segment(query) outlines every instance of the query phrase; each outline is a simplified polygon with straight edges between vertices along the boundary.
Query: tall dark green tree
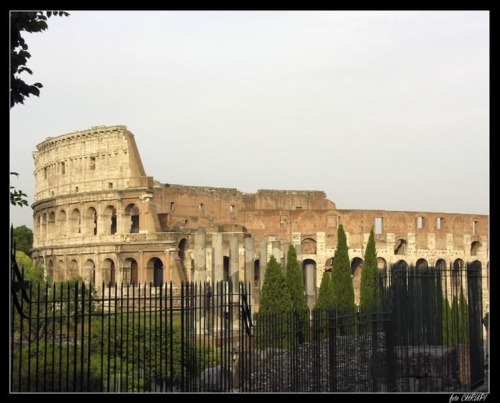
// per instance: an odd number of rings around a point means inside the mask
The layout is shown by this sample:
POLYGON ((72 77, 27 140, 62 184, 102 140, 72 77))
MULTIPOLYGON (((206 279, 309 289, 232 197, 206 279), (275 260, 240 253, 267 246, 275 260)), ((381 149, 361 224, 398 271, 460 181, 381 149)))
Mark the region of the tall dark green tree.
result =
POLYGON ((293 310, 302 312, 308 310, 308 306, 306 300, 304 286, 302 273, 297 257, 296 251, 294 246, 290 245, 288 250, 287 257, 286 272, 285 276, 289 292, 292 300, 293 310))
POLYGON ((350 310, 355 308, 353 282, 352 282, 350 262, 349 260, 347 243, 346 239, 346 235, 342 225, 340 225, 338 229, 338 242, 336 252, 335 252, 331 277, 332 281, 333 297, 334 308, 350 310))
POLYGON ((286 280, 280 265, 276 260, 274 256, 271 256, 266 268, 266 272, 262 289, 259 310, 259 314, 264 313, 277 313, 290 312, 293 308, 293 304, 287 284, 286 280))
POLYGON ((328 310, 334 308, 333 293, 332 284, 330 272, 324 271, 320 286, 318 298, 314 307, 314 309, 328 310))
POLYGON ((256 316, 255 341, 255 346, 264 347, 289 348, 294 339, 294 335, 290 331, 293 320, 293 304, 287 284, 286 280, 280 265, 276 260, 272 255, 267 265, 261 296, 259 310, 256 316))
POLYGON ((360 306, 364 308, 375 307, 380 306, 381 300, 381 294, 376 251, 375 242, 374 229, 372 227, 366 249, 364 259, 363 268, 361 276, 360 291, 360 306))

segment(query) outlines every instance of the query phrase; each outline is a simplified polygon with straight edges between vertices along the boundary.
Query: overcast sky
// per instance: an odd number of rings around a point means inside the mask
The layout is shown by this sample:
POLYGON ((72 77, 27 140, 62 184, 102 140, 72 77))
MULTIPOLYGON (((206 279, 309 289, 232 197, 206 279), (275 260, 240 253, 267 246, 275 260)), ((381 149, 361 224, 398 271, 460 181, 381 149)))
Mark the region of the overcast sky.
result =
MULTIPOLYGON (((12 184, 26 192, 33 203, 34 185, 32 151, 49 136, 53 137, 99 125, 125 125, 134 134, 147 174, 163 183, 237 188, 247 193, 262 189, 323 190, 339 209, 372 209, 489 214, 489 15, 488 11, 396 12, 323 11, 311 12, 285 11, 207 11, 106 12, 70 11, 70 17, 51 17, 47 32, 25 35, 32 56, 28 64, 35 74, 24 78, 28 82, 40 81, 44 86, 40 95, 10 109, 10 169, 21 175, 11 179, 12 184)), ((11 208, 11 223, 32 227, 32 209, 11 208)))

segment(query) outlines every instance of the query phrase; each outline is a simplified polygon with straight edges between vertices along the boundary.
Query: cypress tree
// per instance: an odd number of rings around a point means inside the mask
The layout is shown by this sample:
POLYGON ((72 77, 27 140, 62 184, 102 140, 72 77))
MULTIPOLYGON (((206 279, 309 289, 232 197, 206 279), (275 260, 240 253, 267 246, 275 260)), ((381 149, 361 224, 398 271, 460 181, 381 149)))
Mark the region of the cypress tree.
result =
POLYGON ((331 277, 330 272, 324 271, 320 286, 318 298, 315 304, 314 309, 328 310, 334 308, 333 301, 333 293, 331 277))
POLYGON ((337 248, 335 253, 331 277, 333 293, 333 304, 335 308, 350 310, 353 310, 355 306, 354 297, 354 290, 351 275, 351 270, 345 233, 342 225, 340 225, 338 229, 338 241, 337 248))
POLYGON ((265 276, 261 294, 259 313, 279 313, 292 311, 293 307, 292 299, 280 264, 276 260, 274 256, 271 256, 266 268, 265 276))
POLYGON ((375 288, 379 287, 378 268, 375 244, 374 231, 373 227, 372 227, 366 249, 364 259, 363 268, 361 276, 360 291, 360 306, 366 308, 374 306, 380 306, 381 298, 381 290, 375 288))
POLYGON ((299 265, 295 248, 293 245, 290 245, 288 250, 287 257, 286 272, 285 276, 289 292, 292 300, 293 310, 301 312, 308 310, 308 307, 305 295, 302 272, 299 265))
POLYGON ((285 348, 290 345, 291 336, 288 331, 290 326, 293 307, 292 299, 289 292, 286 280, 280 265, 276 260, 272 255, 267 265, 261 296, 259 311, 256 317, 257 322, 255 342, 258 347, 272 347, 285 348))

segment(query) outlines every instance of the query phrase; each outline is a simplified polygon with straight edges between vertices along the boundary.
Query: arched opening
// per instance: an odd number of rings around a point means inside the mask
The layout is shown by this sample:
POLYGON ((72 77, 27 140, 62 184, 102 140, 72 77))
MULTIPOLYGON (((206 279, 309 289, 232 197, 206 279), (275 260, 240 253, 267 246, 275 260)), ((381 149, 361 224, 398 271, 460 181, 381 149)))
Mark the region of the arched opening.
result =
POLYGON ((63 260, 59 260, 58 263, 56 272, 54 277, 54 281, 63 281, 65 277, 65 265, 63 260))
POLYGON ((228 281, 230 277, 229 269, 230 267, 230 260, 228 256, 223 256, 223 276, 224 281, 228 281))
POLYGON ((481 244, 479 241, 475 241, 471 243, 471 248, 470 252, 471 256, 477 256, 479 252, 480 254, 481 248, 481 244))
POLYGON ((333 268, 334 257, 330 257, 332 258, 327 259, 325 263, 325 271, 331 272, 331 271, 333 268))
POLYGON ((408 263, 404 260, 398 260, 394 265, 396 269, 402 269, 406 270, 408 267, 408 263))
POLYGON ((398 240, 395 247, 394 252, 395 255, 406 255, 407 245, 407 241, 403 239, 398 239, 398 240))
POLYGON ((464 271, 464 261, 461 259, 456 259, 453 263, 451 277, 451 282, 452 290, 453 294, 458 296, 459 295, 462 284, 462 274, 464 271))
POLYGON ((110 287, 115 285, 115 264, 113 260, 108 258, 104 260, 103 265, 103 280, 106 286, 110 287))
POLYGON ((303 271, 303 275, 304 287, 306 292, 306 296, 308 305, 311 310, 314 305, 316 293, 316 279, 317 275, 316 270, 317 270, 317 266, 315 261, 311 259, 305 259, 302 265, 303 271))
POLYGON ((85 222, 86 232, 89 235, 97 235, 97 213, 95 209, 96 208, 91 207, 87 209, 87 210, 85 222))
POLYGON ((55 212, 50 212, 48 216, 48 227, 47 229, 48 237, 53 238, 55 234, 55 212))
POLYGON ((416 268, 419 269, 427 269, 428 267, 428 261, 427 263, 426 259, 420 258, 422 259, 418 259, 416 263, 416 268))
POLYGON ((179 242, 178 249, 178 256, 183 264, 184 266, 185 252, 187 242, 185 238, 184 238, 179 242))
POLYGON ((95 284, 95 264, 93 260, 89 259, 85 262, 85 277, 88 282, 93 285, 95 284))
POLYGON ((310 238, 306 238, 301 242, 302 246, 303 254, 316 254, 316 242, 314 239, 310 238))
POLYGON ((351 270, 353 286, 355 299, 355 303, 359 306, 360 298, 360 288, 361 276, 363 264, 363 259, 359 258, 360 257, 356 257, 352 259, 351 264, 351 270))
POLYGON ((63 210, 61 210, 58 215, 58 223, 57 228, 58 226, 58 232, 60 236, 65 236, 66 234, 66 212, 63 210))
POLYGON ((111 235, 116 234, 117 230, 117 215, 116 208, 112 205, 108 205, 104 211, 104 234, 107 235, 111 235))
POLYGON ((78 276, 79 276, 79 266, 77 260, 74 259, 70 262, 68 275, 69 279, 72 279, 78 276))
POLYGON ((126 207, 125 211, 125 215, 130 218, 130 223, 129 232, 132 233, 139 233, 139 211, 138 207, 134 204, 130 204, 126 207))
POLYGON ((74 209, 71 214, 70 221, 70 232, 73 234, 80 234, 81 232, 81 219, 80 212, 78 209, 74 209))
POLYGON ((47 264, 47 270, 46 277, 49 282, 54 280, 54 265, 52 260, 50 258, 47 264))
POLYGON ((378 257, 377 260, 377 266, 380 273, 384 273, 385 275, 387 268, 387 262, 384 258, 378 257))
POLYGON ((134 286, 138 285, 138 265, 136 260, 132 258, 127 258, 124 262, 123 269, 124 283, 127 284, 134 286))
POLYGON ((43 213, 41 217, 41 237, 42 239, 46 239, 47 237, 47 214, 45 213, 43 213))
POLYGON ((363 259, 359 258, 360 257, 356 257, 352 259, 351 264, 351 272, 352 276, 356 276, 360 277, 361 271, 362 271, 363 259))
POLYGON ((254 283, 255 287, 259 287, 260 281, 260 260, 258 259, 257 258, 254 262, 254 283))
POLYGON ((438 259, 435 264, 436 269, 441 270, 445 270, 447 266, 446 261, 443 259, 438 259))
POLYGON ((152 283, 155 287, 163 284, 163 270, 164 266, 162 260, 155 257, 150 259, 147 265, 147 282, 152 283))

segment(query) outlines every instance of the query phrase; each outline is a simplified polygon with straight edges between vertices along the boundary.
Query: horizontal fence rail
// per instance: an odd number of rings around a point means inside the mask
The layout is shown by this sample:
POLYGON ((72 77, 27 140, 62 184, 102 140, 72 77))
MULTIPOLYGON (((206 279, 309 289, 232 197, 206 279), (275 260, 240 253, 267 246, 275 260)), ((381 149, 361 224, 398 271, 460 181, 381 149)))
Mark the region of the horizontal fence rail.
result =
POLYGON ((460 270, 395 266, 377 276, 377 304, 371 307, 263 314, 254 313, 249 284, 228 282, 145 285, 103 285, 98 289, 82 282, 24 284, 21 272, 12 277, 20 284, 12 292, 11 327, 10 382, 12 392, 301 392, 448 392, 473 390, 484 382, 484 359, 481 282, 481 266, 470 264, 460 270))

